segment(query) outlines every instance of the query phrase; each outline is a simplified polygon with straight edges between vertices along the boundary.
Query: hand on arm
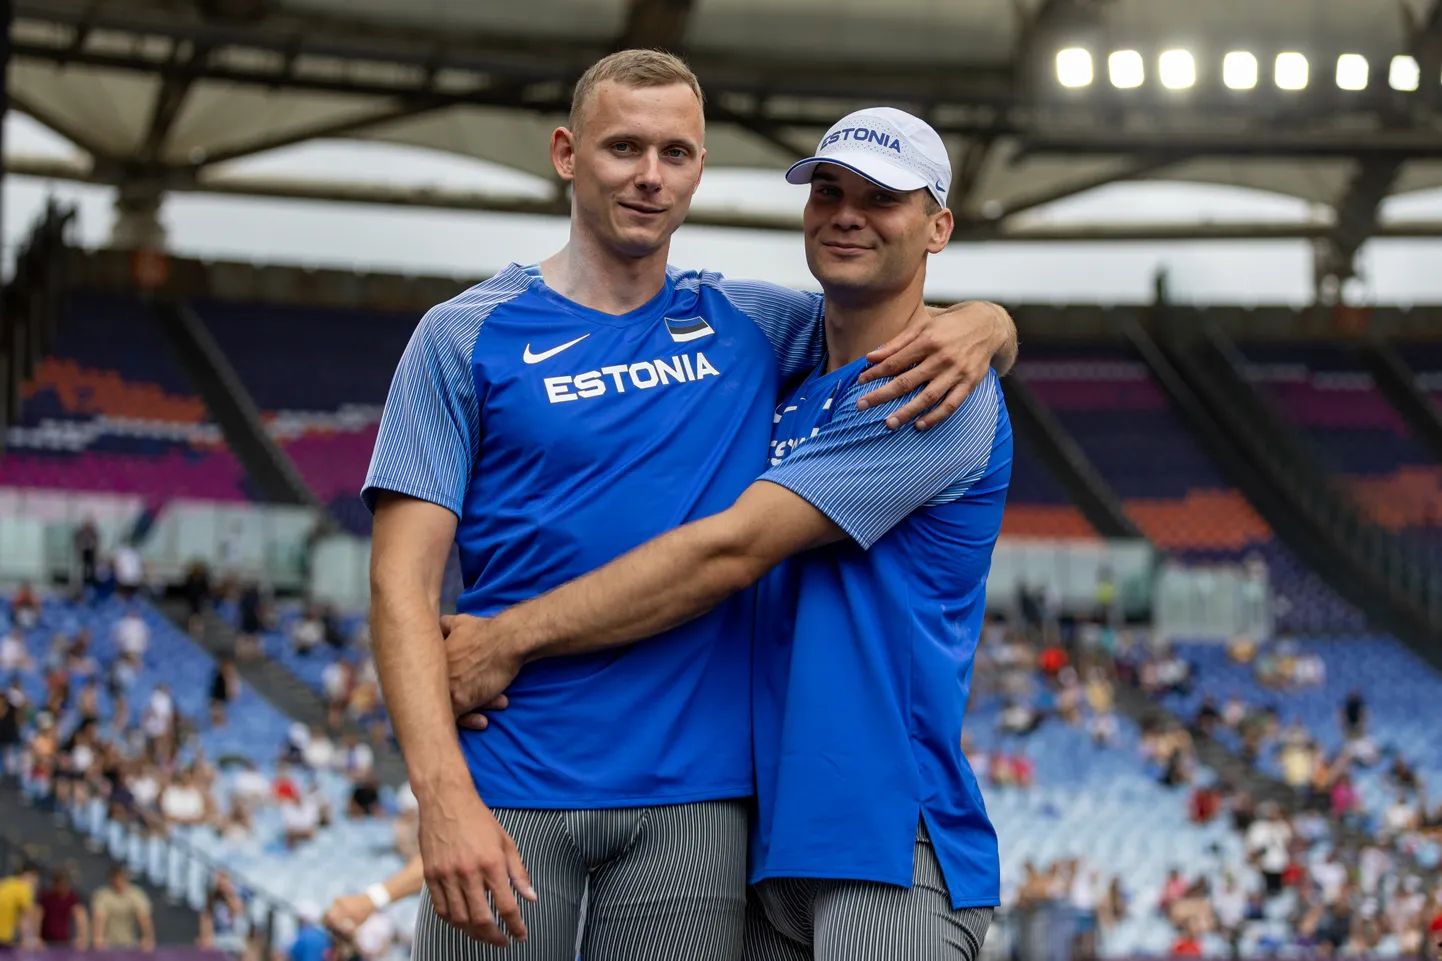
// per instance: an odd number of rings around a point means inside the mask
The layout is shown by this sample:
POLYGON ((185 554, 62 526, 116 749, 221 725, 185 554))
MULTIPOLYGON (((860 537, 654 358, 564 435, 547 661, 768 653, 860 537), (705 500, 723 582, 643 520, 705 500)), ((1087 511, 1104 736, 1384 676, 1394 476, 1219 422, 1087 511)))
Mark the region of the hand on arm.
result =
POLYGON ((387 707, 405 758, 419 809, 419 839, 427 883, 438 915, 475 938, 503 948, 511 941, 497 924, 485 897, 489 892, 512 938, 525 940, 525 928, 511 887, 533 900, 534 894, 515 845, 476 792, 458 742, 447 690, 446 649, 439 627, 439 597, 445 562, 455 533, 456 517, 449 510, 422 500, 385 493, 375 511, 371 571, 371 625, 375 660, 387 707))
POLYGON ((896 337, 866 356, 873 365, 858 377, 860 384, 890 377, 891 381, 860 399, 860 409, 872 408, 923 389, 888 417, 885 424, 894 430, 915 419, 917 430, 929 429, 955 413, 992 367, 1003 377, 1015 362, 1018 350, 1015 324, 1009 314, 995 303, 974 301, 929 311, 927 318, 914 323, 896 337))
MULTIPOLYGON (((324 924, 332 930, 348 936, 373 915, 379 907, 368 888, 366 893, 352 894, 338 897, 330 905, 324 917, 324 924)), ((419 894, 424 884, 424 870, 422 858, 418 856, 409 861, 401 869, 379 885, 386 892, 383 901, 387 903, 401 900, 419 894)))
MULTIPOLYGON (((527 661, 619 646, 658 634, 700 615, 730 595, 753 584, 777 563, 795 553, 845 538, 845 532, 805 499, 776 484, 757 480, 727 510, 663 534, 593 572, 487 619, 463 616, 447 619, 451 701, 458 715, 489 700, 505 688, 527 661)), ((467 715, 463 722, 466 727, 480 727, 479 715, 467 715)))

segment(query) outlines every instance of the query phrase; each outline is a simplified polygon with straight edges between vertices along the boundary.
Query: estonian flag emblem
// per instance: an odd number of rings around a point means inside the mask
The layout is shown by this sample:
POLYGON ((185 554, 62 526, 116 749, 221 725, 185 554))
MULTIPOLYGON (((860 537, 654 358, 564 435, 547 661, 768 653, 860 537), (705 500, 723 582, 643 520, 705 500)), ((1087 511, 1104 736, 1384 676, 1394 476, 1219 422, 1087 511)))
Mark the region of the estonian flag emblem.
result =
POLYGON ((701 316, 697 315, 693 317, 678 319, 668 317, 664 318, 667 329, 674 341, 679 342, 687 342, 714 334, 714 330, 708 322, 701 316))

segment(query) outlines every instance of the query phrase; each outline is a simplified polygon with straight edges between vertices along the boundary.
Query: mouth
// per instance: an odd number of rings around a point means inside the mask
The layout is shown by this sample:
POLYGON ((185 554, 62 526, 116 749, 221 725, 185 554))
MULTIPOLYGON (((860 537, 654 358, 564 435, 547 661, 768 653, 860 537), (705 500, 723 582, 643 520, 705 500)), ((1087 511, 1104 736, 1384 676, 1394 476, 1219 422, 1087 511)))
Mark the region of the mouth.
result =
POLYGON ((640 215, 649 217, 656 216, 665 213, 666 208, 652 205, 624 201, 619 203, 624 208, 640 215))
POLYGON ((852 243, 836 241, 823 242, 822 246, 839 255, 857 255, 871 250, 870 246, 852 243))

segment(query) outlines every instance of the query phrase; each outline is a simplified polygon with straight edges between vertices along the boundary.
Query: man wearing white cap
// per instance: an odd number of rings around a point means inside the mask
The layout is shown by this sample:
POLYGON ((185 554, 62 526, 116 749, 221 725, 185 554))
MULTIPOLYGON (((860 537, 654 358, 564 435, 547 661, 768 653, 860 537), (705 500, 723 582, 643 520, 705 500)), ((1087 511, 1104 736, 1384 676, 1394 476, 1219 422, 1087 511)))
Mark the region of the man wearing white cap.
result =
POLYGON ((666 533, 584 577, 498 614, 485 623, 486 649, 452 672, 453 698, 483 704, 527 661, 622 644, 669 629, 759 581, 752 696, 758 806, 752 834, 746 953, 756 960, 976 959, 999 896, 998 846, 974 776, 960 750, 961 727, 984 609, 985 584, 1010 476, 1013 437, 996 373, 990 372, 953 417, 923 432, 887 430, 885 420, 903 399, 858 411, 868 346, 891 337, 922 311, 927 256, 946 246, 953 218, 945 207, 950 169, 943 142, 927 124, 896 109, 876 108, 854 113, 831 128, 814 155, 790 168, 788 181, 811 184, 803 224, 808 264, 824 290, 826 357, 776 409, 767 470, 729 509, 666 533))

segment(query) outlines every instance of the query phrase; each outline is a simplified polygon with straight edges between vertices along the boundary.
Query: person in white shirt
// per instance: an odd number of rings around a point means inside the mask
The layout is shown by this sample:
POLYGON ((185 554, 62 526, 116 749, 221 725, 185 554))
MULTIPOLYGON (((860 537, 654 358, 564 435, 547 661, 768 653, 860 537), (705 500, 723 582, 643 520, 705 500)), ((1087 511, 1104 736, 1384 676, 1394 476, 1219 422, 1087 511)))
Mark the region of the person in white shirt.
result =
POLYGON ((136 662, 142 661, 148 648, 149 636, 148 626, 136 610, 129 610, 116 623, 113 630, 114 639, 118 650, 125 656, 136 662))
POLYGON ((13 627, 0 641, 0 673, 13 673, 22 670, 28 670, 33 666, 24 640, 13 627))
POLYGON ((1393 804, 1388 807, 1383 815, 1382 836, 1386 838, 1395 838, 1414 830, 1418 824, 1418 812, 1406 794, 1398 794, 1393 804))
POLYGON ((1347 869, 1340 861, 1336 851, 1331 851, 1324 860, 1314 864, 1310 870, 1313 881, 1319 886, 1324 902, 1331 903, 1340 894, 1347 881, 1347 869))
POLYGON ((289 800, 283 803, 281 811, 286 847, 292 850, 301 843, 313 839, 321 824, 321 808, 308 794, 299 800, 289 800))
POLYGON ((253 763, 247 763, 246 767, 236 773, 231 782, 232 794, 253 805, 261 803, 270 795, 270 784, 264 775, 260 773, 253 763))
POLYGON ((302 751, 303 763, 313 771, 330 770, 336 763, 336 755, 335 746, 319 726, 313 726, 310 731, 308 740, 302 751))
POLYGON ((205 822, 209 815, 207 799, 203 791, 196 785, 192 774, 187 770, 181 774, 178 780, 165 788, 161 793, 159 800, 160 811, 170 825, 193 825, 205 822))
POLYGON ((144 573, 143 563, 139 553, 132 544, 125 544, 116 550, 112 564, 118 593, 122 598, 129 599, 138 593, 143 583, 144 573))
POLYGON ((1244 846, 1265 878, 1267 897, 1274 897, 1282 893, 1282 877, 1289 863, 1288 847, 1292 837, 1292 830, 1274 802, 1267 802, 1260 807, 1258 817, 1247 830, 1244 846))
POLYGON ((148 703, 142 714, 141 729, 148 739, 155 740, 165 736, 170 732, 174 715, 174 703, 167 684, 159 684, 152 692, 148 703))

